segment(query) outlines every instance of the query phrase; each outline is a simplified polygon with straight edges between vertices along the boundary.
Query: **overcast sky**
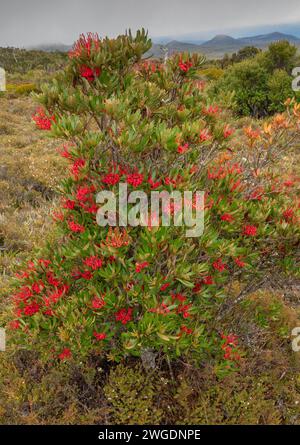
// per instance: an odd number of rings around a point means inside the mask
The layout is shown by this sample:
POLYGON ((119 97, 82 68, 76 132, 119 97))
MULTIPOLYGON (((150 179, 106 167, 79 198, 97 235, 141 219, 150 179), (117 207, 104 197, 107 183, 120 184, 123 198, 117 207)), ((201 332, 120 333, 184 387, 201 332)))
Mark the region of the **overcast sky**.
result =
POLYGON ((148 29, 151 36, 177 35, 216 30, 220 33, 226 29, 269 24, 286 23, 300 21, 300 0, 145 0, 0 0, 0 46, 12 45, 17 46, 25 46, 42 43, 72 43, 80 33, 90 31, 97 32, 102 36, 106 35, 113 36, 122 32, 129 27, 135 30, 142 26, 148 29))

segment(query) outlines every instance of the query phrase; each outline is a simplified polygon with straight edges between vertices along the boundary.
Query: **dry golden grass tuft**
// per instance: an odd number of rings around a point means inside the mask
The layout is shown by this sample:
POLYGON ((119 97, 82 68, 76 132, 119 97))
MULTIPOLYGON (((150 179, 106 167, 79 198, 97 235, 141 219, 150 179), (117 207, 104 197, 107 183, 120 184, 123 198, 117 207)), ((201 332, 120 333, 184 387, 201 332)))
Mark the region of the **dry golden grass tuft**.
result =
POLYGON ((37 107, 30 97, 15 97, 1 95, 0 100, 0 154, 1 158, 0 171, 0 295, 5 295, 9 289, 11 276, 20 263, 30 255, 33 249, 41 246, 42 240, 51 237, 53 223, 51 214, 57 203, 56 187, 65 172, 60 157, 56 151, 56 145, 54 141, 47 138, 46 134, 36 129, 31 117, 37 107))

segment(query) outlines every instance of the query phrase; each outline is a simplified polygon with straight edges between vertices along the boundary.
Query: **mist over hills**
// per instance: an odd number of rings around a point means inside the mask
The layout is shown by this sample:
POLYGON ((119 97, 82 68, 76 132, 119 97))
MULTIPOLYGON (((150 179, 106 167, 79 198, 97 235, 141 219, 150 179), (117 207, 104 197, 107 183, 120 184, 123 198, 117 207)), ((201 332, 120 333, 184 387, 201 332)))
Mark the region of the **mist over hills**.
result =
POLYGON ((273 42, 282 40, 286 40, 300 48, 300 38, 295 36, 278 32, 273 32, 273 33, 247 37, 237 38, 227 35, 217 35, 212 39, 198 44, 178 41, 174 40, 165 44, 154 43, 149 53, 153 55, 153 57, 162 57, 167 50, 169 54, 186 51, 205 54, 208 58, 221 58, 226 53, 231 54, 246 46, 254 46, 261 49, 265 49, 273 42))
MULTIPOLYGON (((209 58, 219 58, 223 57, 225 53, 231 54, 238 51, 245 46, 254 46, 261 49, 265 49, 273 42, 282 40, 286 40, 300 48, 300 38, 293 35, 276 31, 271 33, 251 36, 235 38, 230 35, 222 34, 217 35, 213 38, 207 41, 190 42, 178 40, 165 41, 155 42, 150 50, 147 54, 147 56, 151 56, 156 58, 163 57, 166 53, 171 54, 184 51, 204 54, 209 58)), ((69 51, 71 49, 71 45, 59 44, 44 44, 29 48, 50 52, 56 51, 65 52, 69 51)))

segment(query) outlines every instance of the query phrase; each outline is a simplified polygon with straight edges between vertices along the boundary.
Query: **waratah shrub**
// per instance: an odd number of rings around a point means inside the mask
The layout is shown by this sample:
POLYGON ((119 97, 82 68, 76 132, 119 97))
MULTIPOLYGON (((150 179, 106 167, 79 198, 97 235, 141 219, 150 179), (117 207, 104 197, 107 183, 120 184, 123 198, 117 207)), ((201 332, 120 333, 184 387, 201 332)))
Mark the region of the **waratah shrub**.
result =
POLYGON ((151 44, 143 30, 134 38, 130 33, 117 38, 100 40, 97 35, 81 36, 70 53, 68 65, 51 84, 45 85, 39 99, 41 106, 33 118, 37 126, 62 142, 60 150, 66 164, 66 177, 62 184, 61 210, 55 214, 60 233, 57 242, 45 249, 42 257, 35 258, 18 274, 19 288, 12 297, 13 313, 9 326, 13 331, 11 337, 16 344, 39 351, 46 360, 82 359, 92 353, 106 356, 113 361, 129 355, 142 356, 145 352, 166 353, 170 358, 180 356, 198 362, 208 360, 219 370, 235 367, 243 352, 234 333, 222 331, 222 312, 230 310, 227 303, 231 283, 238 279, 245 283, 259 283, 272 274, 296 273, 295 251, 299 241, 299 222, 296 211, 295 179, 275 176, 270 164, 287 152, 298 133, 300 110, 292 101, 287 104, 287 113, 275 117, 261 128, 247 128, 235 131, 234 124, 217 103, 210 103, 197 73, 205 60, 199 55, 175 55, 164 64, 141 59, 151 44), (147 225, 135 227, 100 227, 96 221, 97 206, 96 193, 103 190, 118 192, 119 182, 128 184, 128 191, 143 190, 149 195, 152 190, 205 191, 205 227, 203 236, 187 238, 186 227, 156 227, 151 220, 147 225))

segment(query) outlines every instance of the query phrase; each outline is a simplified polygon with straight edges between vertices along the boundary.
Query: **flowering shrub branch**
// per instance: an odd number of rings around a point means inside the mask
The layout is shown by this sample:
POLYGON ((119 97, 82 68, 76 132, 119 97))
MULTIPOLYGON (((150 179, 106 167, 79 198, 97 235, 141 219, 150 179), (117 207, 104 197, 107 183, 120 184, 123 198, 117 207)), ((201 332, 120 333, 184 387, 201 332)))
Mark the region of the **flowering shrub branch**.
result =
POLYGON ((68 360, 94 353, 106 355, 114 361, 130 354, 138 356, 146 349, 161 351, 172 357, 184 356, 197 360, 207 358, 228 369, 233 369, 241 358, 236 337, 224 332, 215 319, 226 303, 228 284, 237 279, 247 282, 271 272, 292 274, 297 272, 296 249, 299 244, 299 218, 296 213, 295 182, 287 185, 268 171, 267 162, 279 146, 289 145, 299 130, 299 113, 296 105, 289 103, 286 115, 276 116, 262 129, 244 128, 245 146, 238 146, 235 137, 237 130, 217 104, 210 103, 197 73, 204 60, 200 55, 175 55, 163 65, 141 60, 151 44, 143 30, 134 37, 130 34, 113 39, 100 40, 97 35, 81 36, 70 54, 69 64, 53 83, 45 86, 39 100, 47 112, 41 111, 33 118, 40 129, 51 130, 52 137, 66 139, 60 153, 69 163, 69 171, 63 183, 61 210, 54 215, 62 235, 56 245, 44 252, 46 257, 33 260, 18 276, 20 287, 13 296, 14 313, 9 327, 29 345, 40 350, 46 359, 68 360), (156 227, 100 228, 96 222, 97 205, 95 197, 97 191, 108 190, 118 193, 118 183, 127 182, 129 192, 138 189, 149 193, 154 190, 205 190, 205 231, 202 237, 188 240, 182 227, 156 227))

